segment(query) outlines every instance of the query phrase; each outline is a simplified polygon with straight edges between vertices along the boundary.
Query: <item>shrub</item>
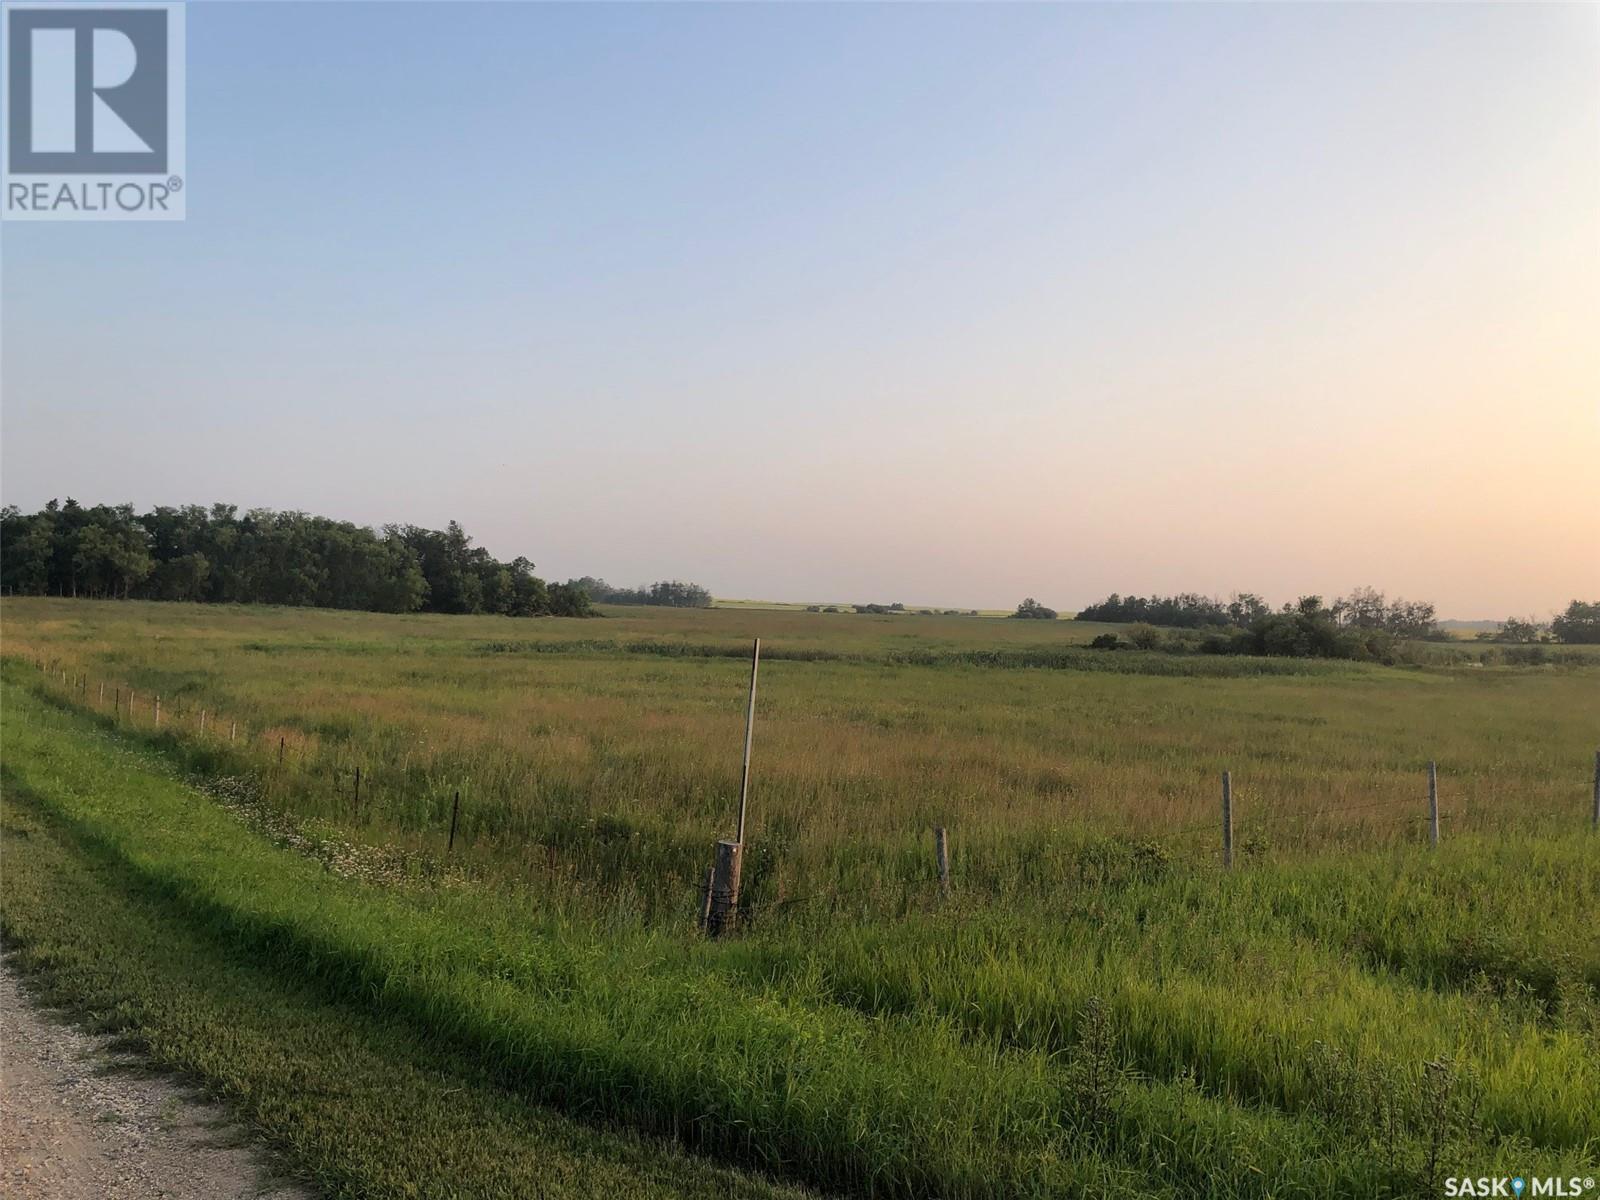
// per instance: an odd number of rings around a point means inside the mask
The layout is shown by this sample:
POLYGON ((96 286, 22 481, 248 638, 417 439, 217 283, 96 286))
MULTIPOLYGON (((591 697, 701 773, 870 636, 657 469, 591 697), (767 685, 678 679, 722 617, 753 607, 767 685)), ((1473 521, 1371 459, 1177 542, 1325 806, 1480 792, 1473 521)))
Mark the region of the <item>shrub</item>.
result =
POLYGON ((1136 648, 1142 650, 1153 650, 1160 647, 1162 636, 1160 631, 1155 626, 1141 622, 1131 625, 1127 631, 1128 640, 1136 648))

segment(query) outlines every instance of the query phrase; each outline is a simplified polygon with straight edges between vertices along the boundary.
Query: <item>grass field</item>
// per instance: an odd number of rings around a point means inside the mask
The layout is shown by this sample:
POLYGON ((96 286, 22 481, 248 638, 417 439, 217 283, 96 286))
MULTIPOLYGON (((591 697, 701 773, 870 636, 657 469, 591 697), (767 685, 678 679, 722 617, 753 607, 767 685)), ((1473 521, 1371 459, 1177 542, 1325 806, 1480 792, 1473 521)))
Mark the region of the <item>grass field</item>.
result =
POLYGON ((235 1097, 302 1169, 338 1195, 507 1195, 548 1154, 552 1195, 831 1192, 895 1197, 1440 1195, 1446 1175, 1595 1176, 1600 1160, 1600 843, 1587 821, 1600 706, 1600 667, 1415 668, 1085 651, 1098 626, 955 618, 618 609, 604 622, 532 621, 11 599, 4 608, 6 939, 52 986, 235 1097), (697 895, 716 837, 732 835, 750 638, 764 639, 746 879, 749 919, 736 937, 709 944, 693 930, 697 895), (483 1149, 444 1154, 461 1118, 435 1112, 450 1087, 493 1131, 483 1149), (362 1064, 348 1096, 320 1085, 316 1027, 362 1064), (1238 869, 1218 868, 1218 775, 1234 778, 1238 869), (1443 845, 1426 847, 1424 770, 1440 763, 1443 845), (935 885, 930 827, 951 830, 953 894, 935 885), (375 1110, 419 1123, 409 1148, 377 1130, 375 1110), (290 1045, 283 1069, 260 1047, 290 1045))

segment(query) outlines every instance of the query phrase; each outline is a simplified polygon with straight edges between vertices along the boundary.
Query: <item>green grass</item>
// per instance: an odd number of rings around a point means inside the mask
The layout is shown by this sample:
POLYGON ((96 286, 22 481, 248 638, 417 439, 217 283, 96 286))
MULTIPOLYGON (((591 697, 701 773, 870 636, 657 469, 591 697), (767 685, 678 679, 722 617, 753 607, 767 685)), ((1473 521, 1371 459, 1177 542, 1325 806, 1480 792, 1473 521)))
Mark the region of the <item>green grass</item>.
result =
MULTIPOLYGON (((968 1196, 1197 1193, 1218 1196, 1431 1194, 1440 1172, 1592 1173, 1600 1137, 1599 958, 1593 937, 1600 900, 1586 836, 1462 841, 1433 857, 1402 849, 1259 867, 1229 876, 1185 867, 1120 841, 1085 842, 1050 868, 1059 881, 1050 906, 1020 890, 1006 906, 959 901, 899 913, 796 910, 718 946, 544 884, 520 891, 418 870, 376 884, 270 842, 172 776, 170 747, 127 739, 13 685, 7 685, 6 816, 49 837, 11 833, 5 901, 7 935, 47 964, 50 944, 76 938, 82 904, 55 912, 24 885, 81 891, 59 875, 93 868, 148 908, 151 932, 162 928, 356 1020, 400 1024, 503 1105, 523 1096, 580 1116, 667 1136, 713 1158, 860 1194, 968 1196), (54 862, 35 862, 36 844, 53 846, 54 862)), ((142 987, 213 991, 205 971, 164 961, 145 939, 135 957, 154 960, 142 987)), ((357 1193, 384 1194, 378 1164, 363 1168, 359 1137, 329 1176, 357 1193)), ((215 1080, 234 1055, 184 1064, 215 1080)), ((294 1111, 287 1112, 282 1138, 298 1148, 294 1111)))
POLYGON ((312 981, 259 964, 234 941, 207 935, 114 854, 101 853, 13 787, 8 776, 0 822, 6 861, 0 888, 6 947, 41 1001, 60 1006, 158 1065, 184 1074, 231 1104, 272 1148, 285 1172, 334 1197, 504 1197, 687 1200, 713 1194, 755 1200, 799 1200, 808 1193, 707 1163, 663 1142, 598 1129, 532 1105, 506 1089, 481 1065, 437 1047, 361 1006, 335 1003, 312 981))
MULTIPOLYGON (((235 1089, 255 1054, 221 1036, 252 987, 293 1014, 314 1008, 369 1045, 373 1078, 444 1063, 487 1113, 584 1175, 587 1155, 650 1180, 608 1190, 674 1189, 771 1188, 764 1178, 849 1194, 938 1197, 1438 1195, 1443 1174, 1594 1174, 1600 1153, 1600 846, 1587 824, 1600 669, 1397 667, 1094 653, 1076 624, 638 608, 592 623, 11 599, 5 605, 5 930, 34 968, 73 967, 53 986, 100 1009, 125 985, 128 1028, 156 1036, 181 1010, 220 1013, 177 1064, 281 1115, 268 1132, 322 1182, 380 1196, 403 1161, 430 1195, 426 1138, 411 1158, 320 1140, 346 1107, 367 1119, 373 1093, 291 1104, 279 1074, 235 1089), (732 831, 750 635, 764 639, 744 923, 736 938, 708 945, 691 927, 712 841, 732 831), (1217 775, 1233 772, 1239 870, 1217 867, 1217 775), (1445 843, 1431 852, 1424 839, 1424 767, 1440 761, 1445 843), (928 829, 952 830, 954 895, 940 901, 928 829), (445 844, 456 792, 463 816, 453 852, 445 844), (120 946, 139 969, 114 980, 120 946), (110 700, 135 688, 132 713, 110 700)), ((493 1195, 504 1175, 486 1161, 456 1170, 459 1195, 493 1195)))
POLYGON ((729 834, 739 765, 749 635, 764 638, 752 807, 753 899, 779 900, 829 891, 926 887, 930 825, 951 828, 964 889, 998 896, 1017 890, 1020 858, 1066 841, 1118 832, 1156 841, 1178 858, 1215 862, 1218 774, 1232 770, 1240 839, 1257 861, 1416 840, 1427 760, 1440 762, 1446 833, 1571 830, 1584 820, 1600 703, 1600 668, 1401 669, 1349 664, 1109 653, 1078 648, 1074 622, 1032 622, 652 609, 605 621, 533 621, 13 599, 5 605, 8 655, 51 662, 94 681, 78 702, 108 714, 115 689, 138 691, 131 722, 148 733, 153 693, 163 696, 164 732, 202 767, 262 777, 273 807, 414 853, 439 849, 455 791, 463 793, 460 855, 489 875, 525 876, 532 857, 669 916, 689 909, 716 837, 729 834), (359 765, 368 802, 353 822, 349 794, 359 765), (1078 659, 1120 671, 1070 669, 1078 659))

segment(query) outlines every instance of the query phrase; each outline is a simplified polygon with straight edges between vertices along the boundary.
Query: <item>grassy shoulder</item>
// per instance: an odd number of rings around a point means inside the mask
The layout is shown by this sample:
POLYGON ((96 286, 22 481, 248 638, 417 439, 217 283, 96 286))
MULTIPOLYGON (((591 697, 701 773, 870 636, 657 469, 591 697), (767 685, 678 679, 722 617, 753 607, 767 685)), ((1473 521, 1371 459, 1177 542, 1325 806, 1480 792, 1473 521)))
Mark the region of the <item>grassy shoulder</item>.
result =
POLYGON ((279 1154, 287 1170, 334 1197, 513 1197, 681 1200, 713 1194, 755 1200, 799 1200, 810 1193, 706 1162, 662 1141, 598 1129, 525 1102, 470 1059, 432 1049, 413 1030, 327 998, 323 992, 251 962, 250 956, 192 930, 157 893, 109 854, 90 854, 70 832, 7 784, 0 824, 5 862, 0 888, 6 948, 44 1002, 66 1007, 99 1029, 113 1031, 154 1063, 192 1078, 233 1105, 279 1154))

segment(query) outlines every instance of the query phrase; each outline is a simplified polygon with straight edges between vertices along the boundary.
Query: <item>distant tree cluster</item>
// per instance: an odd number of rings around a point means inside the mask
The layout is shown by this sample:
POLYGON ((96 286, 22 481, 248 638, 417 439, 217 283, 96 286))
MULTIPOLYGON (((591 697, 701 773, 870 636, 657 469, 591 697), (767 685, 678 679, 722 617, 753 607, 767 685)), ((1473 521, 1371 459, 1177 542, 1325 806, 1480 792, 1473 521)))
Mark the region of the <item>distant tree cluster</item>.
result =
POLYGON ((1032 597, 1028 597, 1017 606, 1011 617, 1021 619, 1057 620, 1058 615, 1057 611, 1042 604, 1032 597))
MULTIPOLYGON (((1401 630, 1380 624, 1366 624, 1352 618, 1343 600, 1327 607, 1320 596, 1310 595, 1284 606, 1281 611, 1256 617, 1247 627, 1208 641, 1201 649, 1215 652, 1252 654, 1266 656, 1318 657, 1390 662, 1395 659, 1396 641, 1402 636, 1420 636, 1420 632, 1402 635, 1401 630)), ((1427 606, 1431 628, 1431 606, 1427 606)))
POLYGON ((1123 596, 1114 593, 1106 599, 1077 613, 1077 620, 1112 623, 1143 622, 1152 625, 1182 628, 1201 628, 1215 626, 1245 626, 1257 618, 1269 613, 1270 609, 1260 596, 1250 593, 1236 593, 1226 604, 1214 598, 1192 593, 1183 593, 1168 597, 1153 595, 1149 597, 1123 596))
POLYGON ((1236 593, 1226 602, 1193 593, 1164 597, 1113 596, 1078 613, 1078 620, 1128 623, 1125 643, 1115 634, 1100 635, 1090 643, 1093 648, 1118 649, 1125 644, 1137 649, 1252 655, 1337 658, 1393 662, 1405 640, 1442 637, 1432 604, 1393 600, 1370 588, 1358 588, 1327 605, 1320 595, 1304 596, 1274 612, 1256 593, 1236 593))
MULTIPOLYGON (((888 604, 874 603, 854 604, 847 607, 854 613, 873 615, 892 615, 899 614, 925 616, 978 616, 978 610, 944 609, 923 608, 911 610, 902 602, 888 604)), ((839 613, 846 610, 836 605, 808 605, 805 611, 813 613, 839 613)))
POLYGON ((648 605, 687 608, 709 608, 714 598, 709 590, 697 584, 675 580, 658 582, 648 585, 641 584, 633 588, 614 587, 602 579, 591 576, 569 581, 568 586, 582 590, 595 602, 622 605, 648 605))
POLYGON ((1112 596, 1077 613, 1078 620, 1117 623, 1134 623, 1190 629, 1225 628, 1249 629, 1265 618, 1277 615, 1293 616, 1310 610, 1337 629, 1376 630, 1401 638, 1421 638, 1439 635, 1433 604, 1424 602, 1388 601, 1384 594, 1370 588, 1358 588, 1326 607, 1319 596, 1304 597, 1274 614, 1263 598, 1253 593, 1235 593, 1227 602, 1191 592, 1167 597, 1112 596))
POLYGON ((1600 644, 1600 601, 1584 602, 1573 600, 1564 612, 1553 619, 1550 625, 1551 632, 1559 641, 1570 644, 1600 644))
POLYGON ((252 509, 240 516, 235 505, 160 507, 138 515, 131 505, 85 507, 70 499, 27 515, 10 505, 0 512, 0 581, 14 594, 276 604, 376 611, 583 616, 592 611, 582 590, 538 579, 526 557, 499 562, 452 522, 442 531, 397 524, 375 529, 299 512, 252 509))
POLYGON ((1359 630, 1380 630, 1401 638, 1431 638, 1440 636, 1441 632, 1437 623, 1435 606, 1428 602, 1409 602, 1402 599, 1388 601, 1384 594, 1371 588, 1355 588, 1349 596, 1337 599, 1329 610, 1335 623, 1342 627, 1359 630))
POLYGON ((1530 644, 1554 640, 1549 625, 1541 622, 1531 616, 1527 618, 1509 617, 1495 630, 1481 632, 1476 636, 1479 640, 1518 644, 1530 644))

